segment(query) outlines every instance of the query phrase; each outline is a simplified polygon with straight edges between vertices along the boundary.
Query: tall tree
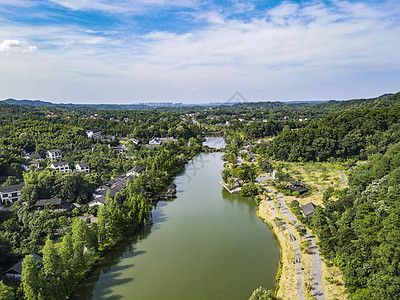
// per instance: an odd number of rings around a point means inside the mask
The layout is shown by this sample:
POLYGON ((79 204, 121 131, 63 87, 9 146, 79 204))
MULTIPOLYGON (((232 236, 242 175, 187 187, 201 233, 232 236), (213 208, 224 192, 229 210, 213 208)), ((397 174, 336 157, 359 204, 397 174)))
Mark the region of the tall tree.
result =
POLYGON ((12 287, 8 286, 2 281, 0 281, 0 299, 5 300, 14 300, 14 292, 12 287))
POLYGON ((22 266, 22 286, 25 297, 28 300, 34 300, 39 299, 41 293, 42 283, 42 279, 38 267, 38 263, 34 259, 33 255, 27 255, 23 261, 22 266))

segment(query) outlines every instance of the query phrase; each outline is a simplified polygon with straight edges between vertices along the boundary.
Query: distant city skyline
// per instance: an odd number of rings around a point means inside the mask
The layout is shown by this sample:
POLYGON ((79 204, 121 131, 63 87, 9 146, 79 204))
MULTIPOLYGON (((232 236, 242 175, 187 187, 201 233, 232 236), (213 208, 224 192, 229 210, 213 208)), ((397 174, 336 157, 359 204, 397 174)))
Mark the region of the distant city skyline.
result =
POLYGON ((190 104, 196 103, 227 102, 237 90, 249 101, 286 101, 341 100, 372 97, 400 91, 400 4, 397 0, 299 1, 181 0, 113 0, 0 0, 0 98, 40 100, 56 103, 98 104, 129 104, 167 102, 190 104))

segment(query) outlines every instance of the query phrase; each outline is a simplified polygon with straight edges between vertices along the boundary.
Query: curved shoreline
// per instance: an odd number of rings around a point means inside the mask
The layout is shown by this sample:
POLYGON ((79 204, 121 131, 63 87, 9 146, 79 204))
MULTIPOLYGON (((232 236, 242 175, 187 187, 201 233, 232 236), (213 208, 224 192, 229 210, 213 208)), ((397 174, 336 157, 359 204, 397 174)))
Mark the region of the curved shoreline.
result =
POLYGON ((280 246, 280 255, 279 268, 277 273, 275 295, 280 299, 299 299, 297 288, 297 274, 295 264, 290 264, 290 261, 294 261, 296 253, 292 245, 288 234, 285 234, 286 230, 279 228, 274 219, 276 218, 271 209, 267 199, 263 199, 259 205, 257 214, 264 223, 266 223, 274 234, 280 246))

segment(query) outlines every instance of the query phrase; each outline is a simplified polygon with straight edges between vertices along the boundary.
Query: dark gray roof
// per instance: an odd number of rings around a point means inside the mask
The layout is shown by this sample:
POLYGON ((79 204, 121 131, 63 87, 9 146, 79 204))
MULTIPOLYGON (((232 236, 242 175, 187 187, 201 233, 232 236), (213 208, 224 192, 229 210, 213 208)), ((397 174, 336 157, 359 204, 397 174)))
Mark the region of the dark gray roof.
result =
POLYGON ((292 185, 287 188, 287 189, 291 191, 292 192, 299 192, 301 194, 307 192, 308 190, 307 188, 300 186, 296 186, 292 185))
POLYGON ((31 208, 38 208, 43 207, 48 204, 54 206, 61 206, 65 208, 67 208, 69 207, 69 203, 59 198, 54 198, 56 199, 43 199, 36 202, 31 208))
POLYGON ((102 196, 100 197, 99 197, 93 200, 88 203, 89 205, 93 203, 99 202, 103 204, 107 203, 106 202, 106 196, 102 196))
POLYGON ((65 165, 69 163, 65 161, 60 161, 62 162, 52 162, 52 166, 53 164, 56 168, 56 166, 65 165))
POLYGON ((35 153, 33 154, 28 155, 29 158, 32 159, 40 159, 41 157, 39 154, 35 153))
POLYGON ((305 187, 304 187, 302 183, 298 181, 293 181, 291 186, 289 186, 286 188, 292 192, 299 192, 301 194, 306 192, 309 190, 305 187))
POLYGON ((25 183, 20 183, 22 184, 12 185, 8 186, 0 187, 0 192, 3 193, 10 193, 15 192, 23 190, 22 189, 25 185, 25 183))
MULTIPOLYGON (((21 274, 22 274, 22 263, 25 258, 23 258, 20 260, 4 273, 7 273, 13 270, 18 273, 21 274)), ((33 253, 31 254, 33 257, 35 262, 36 261, 42 261, 42 257, 39 256, 33 253)))
POLYGON ((39 200, 33 205, 36 206, 43 206, 47 204, 55 205, 59 205, 63 202, 62 201, 60 198, 57 198, 53 199, 45 199, 39 200))
POLYGON ((52 150, 47 150, 50 152, 62 152, 58 149, 50 149, 52 150))
POLYGON ((83 167, 87 167, 90 165, 86 162, 81 162, 83 163, 79 163, 75 164, 78 165, 82 168, 83 167))
POLYGON ((34 160, 32 161, 31 161, 23 163, 24 165, 29 166, 33 164, 34 165, 40 164, 39 163, 39 162, 35 160, 34 160))
POLYGON ((313 214, 315 209, 317 206, 315 205, 311 202, 305 205, 301 205, 301 206, 303 213, 304 217, 307 217, 313 214))
POLYGON ((136 166, 129 171, 127 172, 131 172, 131 171, 135 172, 139 174, 145 171, 145 168, 139 165, 136 166))
POLYGON ((100 202, 105 203, 106 201, 106 195, 108 190, 110 190, 110 194, 113 198, 117 192, 119 192, 125 188, 128 180, 133 181, 134 177, 132 175, 128 176, 123 175, 119 176, 116 176, 111 180, 104 185, 100 187, 101 191, 94 193, 97 195, 101 195, 101 197, 94 199, 100 202))

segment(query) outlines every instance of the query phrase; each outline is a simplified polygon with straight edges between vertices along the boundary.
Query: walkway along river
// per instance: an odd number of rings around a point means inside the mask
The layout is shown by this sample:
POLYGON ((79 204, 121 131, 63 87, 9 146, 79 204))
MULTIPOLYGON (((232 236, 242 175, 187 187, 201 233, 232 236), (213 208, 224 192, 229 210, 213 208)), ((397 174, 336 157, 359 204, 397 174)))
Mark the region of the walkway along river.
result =
POLYGON ((103 258, 90 275, 80 286, 74 299, 231 299, 248 299, 254 289, 262 285, 269 290, 274 288, 279 256, 279 246, 272 232, 256 215, 256 208, 253 200, 230 194, 223 189, 219 183, 223 166, 222 153, 204 153, 197 156, 187 165, 184 173, 175 179, 178 189, 177 198, 171 202, 159 202, 153 213, 153 224, 141 233, 122 243, 103 258))

